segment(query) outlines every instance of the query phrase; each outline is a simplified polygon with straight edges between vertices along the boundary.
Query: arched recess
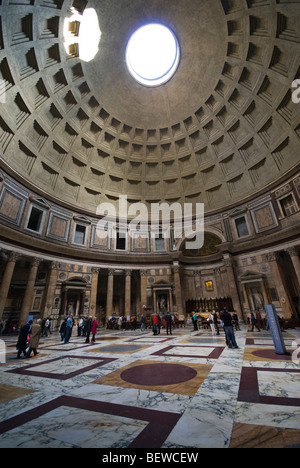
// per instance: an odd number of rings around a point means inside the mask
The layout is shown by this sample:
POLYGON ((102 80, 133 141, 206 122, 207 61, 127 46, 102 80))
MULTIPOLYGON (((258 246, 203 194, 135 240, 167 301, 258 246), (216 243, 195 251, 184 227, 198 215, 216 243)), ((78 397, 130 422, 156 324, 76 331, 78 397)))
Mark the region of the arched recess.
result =
POLYGON ((214 229, 210 228, 206 228, 204 234, 204 239, 203 246, 200 248, 192 249, 186 248, 186 242, 192 239, 186 236, 178 242, 176 246, 176 250, 180 251, 186 257, 193 257, 191 258, 200 257, 204 257, 208 256, 215 255, 221 252, 219 246, 226 241, 225 237, 218 231, 214 229))

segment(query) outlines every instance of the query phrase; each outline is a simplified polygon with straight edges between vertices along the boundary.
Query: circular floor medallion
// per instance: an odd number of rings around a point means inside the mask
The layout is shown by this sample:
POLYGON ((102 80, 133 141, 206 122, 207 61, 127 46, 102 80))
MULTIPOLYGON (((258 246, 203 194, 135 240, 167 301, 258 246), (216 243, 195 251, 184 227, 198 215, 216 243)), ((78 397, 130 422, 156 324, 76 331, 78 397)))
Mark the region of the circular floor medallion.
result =
POLYGON ((186 382, 196 377, 197 373, 195 369, 187 366, 175 364, 169 364, 160 363, 154 364, 142 365, 130 368, 126 370, 121 374, 121 378, 125 381, 129 383, 140 385, 155 386, 172 385, 186 382))

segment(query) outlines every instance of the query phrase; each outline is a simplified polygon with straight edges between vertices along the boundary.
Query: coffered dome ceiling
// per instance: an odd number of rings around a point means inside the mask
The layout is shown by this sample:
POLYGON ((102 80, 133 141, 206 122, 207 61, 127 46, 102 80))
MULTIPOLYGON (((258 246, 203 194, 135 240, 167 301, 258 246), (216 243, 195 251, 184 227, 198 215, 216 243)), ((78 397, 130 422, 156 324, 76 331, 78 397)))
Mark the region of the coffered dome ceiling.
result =
POLYGON ((47 197, 79 210, 94 213, 101 202, 117 203, 119 194, 127 195, 129 202, 203 202, 207 212, 220 210, 264 189, 294 169, 299 161, 300 106, 292 102, 291 82, 300 77, 300 1, 276 0, 121 0, 2 0, 0 8, 0 132, 1 166, 25 184, 47 197), (131 35, 142 25, 153 22, 161 23, 172 29, 180 44, 181 59, 175 75, 164 85, 152 88, 138 84, 128 71, 125 60, 126 46, 131 35), (98 52, 92 61, 86 62, 78 57, 77 37, 81 26, 74 20, 70 27, 74 37, 66 53, 63 34, 65 18, 72 17, 71 7, 81 14, 89 8, 96 9, 101 35, 98 52))

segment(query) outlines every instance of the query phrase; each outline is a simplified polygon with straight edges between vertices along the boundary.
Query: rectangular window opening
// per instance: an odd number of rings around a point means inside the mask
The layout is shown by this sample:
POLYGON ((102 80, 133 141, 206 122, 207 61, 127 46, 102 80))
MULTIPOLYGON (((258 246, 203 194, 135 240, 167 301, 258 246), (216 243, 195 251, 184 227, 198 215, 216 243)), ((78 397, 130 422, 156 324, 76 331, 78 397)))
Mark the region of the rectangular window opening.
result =
POLYGON ((75 230, 74 243, 78 244, 83 245, 85 244, 86 232, 86 228, 85 226, 77 225, 76 226, 75 230))
POLYGON ((32 230, 30 231, 40 232, 41 225, 43 216, 43 211, 38 209, 39 208, 32 207, 29 219, 27 225, 27 229, 32 230))
POLYGON ((235 220, 235 221, 238 237, 244 237, 249 235, 249 233, 247 223, 245 217, 242 217, 235 220))

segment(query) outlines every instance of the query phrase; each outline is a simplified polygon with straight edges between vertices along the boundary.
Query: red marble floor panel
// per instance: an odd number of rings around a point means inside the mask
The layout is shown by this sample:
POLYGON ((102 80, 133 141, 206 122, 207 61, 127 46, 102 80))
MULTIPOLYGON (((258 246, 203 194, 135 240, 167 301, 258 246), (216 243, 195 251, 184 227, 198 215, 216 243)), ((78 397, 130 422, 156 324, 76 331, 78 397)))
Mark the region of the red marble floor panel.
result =
POLYGON ((57 358, 18 368, 7 371, 8 373, 12 373, 31 376, 61 380, 66 380, 72 378, 76 376, 107 364, 115 360, 116 359, 108 358, 81 357, 75 356, 63 356, 58 358, 57 358), (51 364, 53 367, 53 363, 57 364, 56 368, 63 368, 65 360, 71 361, 73 359, 77 361, 81 359, 85 361, 89 360, 90 365, 85 365, 73 371, 71 366, 65 373, 41 371, 36 369, 38 367, 44 367, 51 364))
POLYGON ((144 430, 131 442, 128 448, 160 448, 181 417, 181 414, 165 412, 122 405, 77 398, 69 396, 61 396, 45 404, 23 413, 0 423, 0 435, 18 427, 24 425, 28 422, 38 418, 62 406, 95 412, 106 414, 143 421, 148 423, 144 430))
MULTIPOLYGON (((253 368, 243 367, 242 369, 240 385, 238 396, 238 401, 273 405, 296 406, 300 406, 300 398, 290 397, 261 395, 259 387, 258 372, 262 372, 271 376, 271 373, 282 373, 282 375, 287 373, 294 374, 300 374, 300 369, 288 369, 260 368, 253 368)), ((270 377, 270 385, 272 385, 272 380, 270 377)))

